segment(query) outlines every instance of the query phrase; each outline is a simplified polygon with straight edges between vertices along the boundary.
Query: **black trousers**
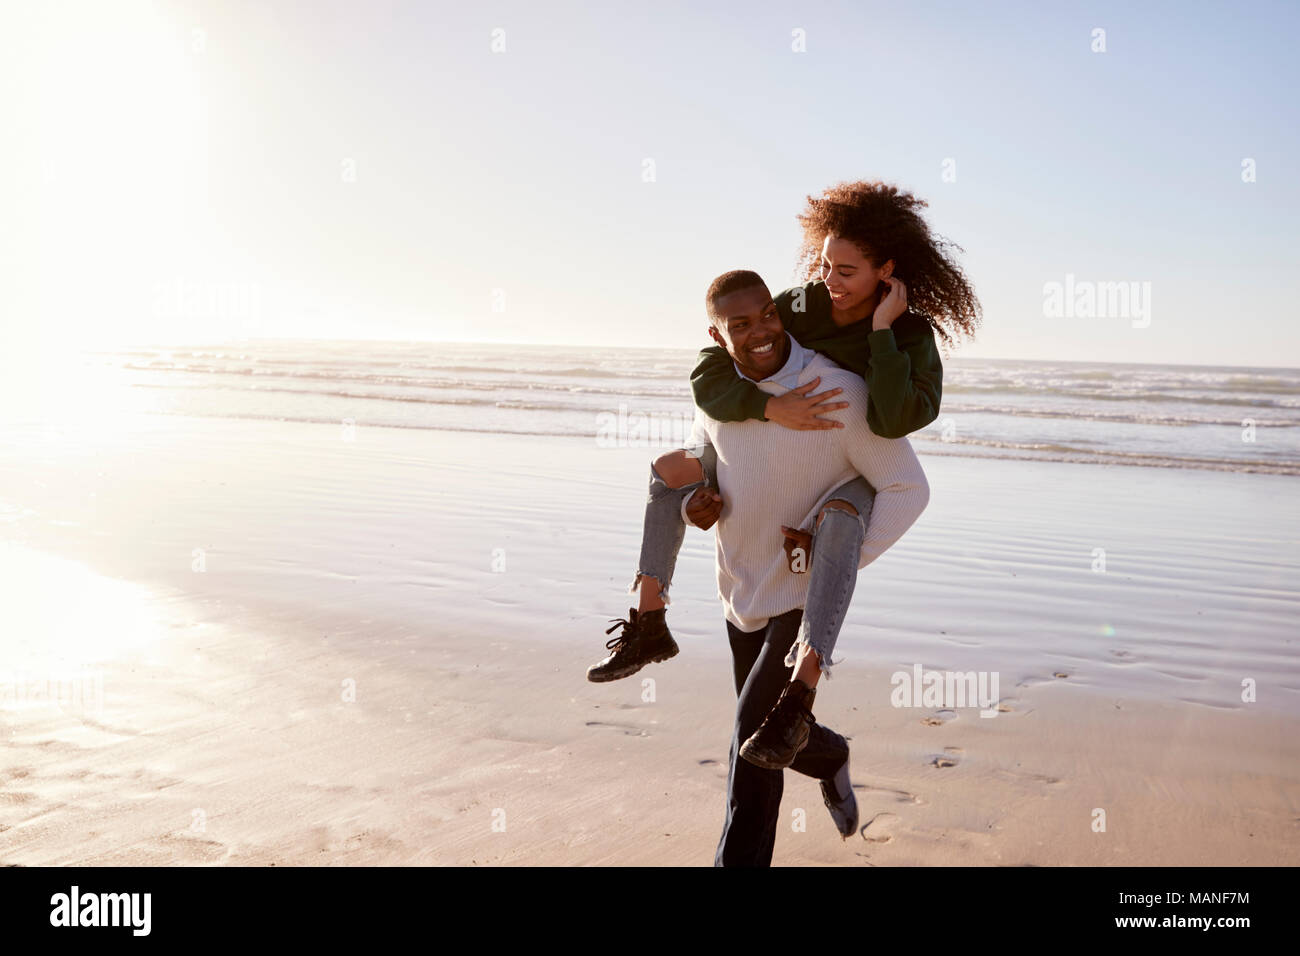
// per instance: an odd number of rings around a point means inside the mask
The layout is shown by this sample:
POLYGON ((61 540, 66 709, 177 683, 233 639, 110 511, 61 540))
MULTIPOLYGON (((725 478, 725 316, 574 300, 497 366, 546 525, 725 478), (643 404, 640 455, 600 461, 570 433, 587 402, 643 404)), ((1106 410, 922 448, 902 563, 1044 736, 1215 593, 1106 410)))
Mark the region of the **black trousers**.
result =
MULTIPOLYGON (((792 678, 793 669, 782 663, 797 638, 803 610, 796 609, 771 619, 766 627, 756 632, 743 632, 727 621, 738 700, 735 727, 731 744, 727 791, 727 807, 722 835, 715 854, 714 866, 770 866, 783 791, 784 771, 760 768, 739 757, 739 746, 755 732, 792 678)), ((819 780, 833 778, 849 756, 847 740, 819 723, 812 726, 808 742, 789 768, 819 780)))

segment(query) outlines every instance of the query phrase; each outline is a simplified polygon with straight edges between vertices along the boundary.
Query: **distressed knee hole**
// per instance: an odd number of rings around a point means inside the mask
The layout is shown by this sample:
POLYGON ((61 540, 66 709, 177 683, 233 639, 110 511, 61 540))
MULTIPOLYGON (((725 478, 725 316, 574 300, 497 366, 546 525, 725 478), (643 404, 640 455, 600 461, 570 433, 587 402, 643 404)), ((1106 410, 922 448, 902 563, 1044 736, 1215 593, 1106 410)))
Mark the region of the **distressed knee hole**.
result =
POLYGON ((855 516, 859 515, 857 509, 849 502, 838 499, 833 499, 825 504, 818 516, 817 525, 819 526, 829 510, 837 510, 847 512, 855 516))
POLYGON ((681 449, 662 455, 653 462, 654 471, 668 487, 678 489, 704 480, 703 469, 699 459, 689 456, 681 449))

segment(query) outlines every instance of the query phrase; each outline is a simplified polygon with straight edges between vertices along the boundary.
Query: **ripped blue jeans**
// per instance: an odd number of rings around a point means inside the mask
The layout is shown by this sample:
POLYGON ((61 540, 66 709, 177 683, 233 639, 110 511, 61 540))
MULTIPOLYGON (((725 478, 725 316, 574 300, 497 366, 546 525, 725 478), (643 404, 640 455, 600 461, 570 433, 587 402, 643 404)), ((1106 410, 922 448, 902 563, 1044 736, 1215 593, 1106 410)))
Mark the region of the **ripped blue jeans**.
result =
MULTIPOLYGON (((783 662, 792 669, 796 664, 801 643, 817 653, 822 675, 831 677, 831 656, 855 589, 860 553, 876 492, 864 477, 858 476, 835 489, 827 499, 848 502, 858 513, 825 507, 813 533, 812 559, 809 564, 809 586, 798 637, 783 662)), ((685 533, 685 523, 681 514, 683 502, 702 486, 717 489, 717 456, 711 444, 684 448, 686 455, 699 459, 704 479, 678 488, 670 488, 652 465, 637 574, 629 591, 635 593, 644 574, 660 581, 660 599, 669 604, 668 590, 685 533)))

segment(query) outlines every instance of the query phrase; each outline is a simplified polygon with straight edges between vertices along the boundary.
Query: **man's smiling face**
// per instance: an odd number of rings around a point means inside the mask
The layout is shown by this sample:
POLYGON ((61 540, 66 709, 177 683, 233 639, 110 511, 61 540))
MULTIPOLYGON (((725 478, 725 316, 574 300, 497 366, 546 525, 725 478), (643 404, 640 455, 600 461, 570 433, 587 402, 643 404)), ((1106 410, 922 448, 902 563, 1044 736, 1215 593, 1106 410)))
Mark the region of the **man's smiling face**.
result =
POLYGON ((754 285, 719 296, 714 304, 714 320, 709 329, 710 336, 728 352, 744 374, 755 380, 765 379, 780 370, 789 358, 789 342, 776 306, 765 285, 754 285))

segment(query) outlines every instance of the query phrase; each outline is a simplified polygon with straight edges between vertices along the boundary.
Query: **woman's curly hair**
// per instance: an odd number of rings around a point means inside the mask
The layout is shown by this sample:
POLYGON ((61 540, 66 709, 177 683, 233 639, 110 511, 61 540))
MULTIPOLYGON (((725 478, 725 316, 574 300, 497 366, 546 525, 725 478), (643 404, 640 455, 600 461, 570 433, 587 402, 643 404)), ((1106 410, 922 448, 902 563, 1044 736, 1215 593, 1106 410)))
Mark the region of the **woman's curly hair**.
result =
POLYGON ((839 183, 819 197, 808 196, 805 209, 798 218, 804 232, 799 254, 799 272, 802 282, 820 278, 822 249, 825 238, 830 235, 853 241, 877 268, 890 258, 895 260, 894 274, 906 284, 909 309, 927 319, 946 347, 953 343, 951 332, 972 336, 981 321, 982 308, 962 269, 952 258, 949 250, 964 251, 960 246, 932 233, 919 211, 929 203, 886 183, 861 181, 839 183))

